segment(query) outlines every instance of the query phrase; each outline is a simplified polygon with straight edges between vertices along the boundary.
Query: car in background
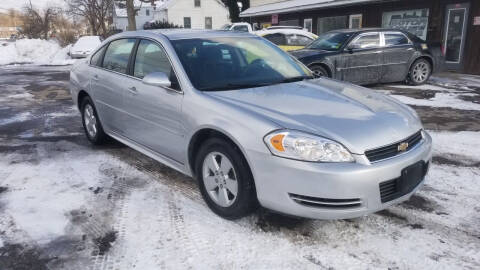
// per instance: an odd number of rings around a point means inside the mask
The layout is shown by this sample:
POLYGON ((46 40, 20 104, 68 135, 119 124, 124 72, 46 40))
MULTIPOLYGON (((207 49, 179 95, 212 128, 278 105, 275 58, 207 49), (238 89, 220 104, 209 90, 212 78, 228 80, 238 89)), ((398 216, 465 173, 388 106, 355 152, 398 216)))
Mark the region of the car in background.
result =
POLYGON ((299 27, 281 26, 273 26, 268 28, 253 32, 278 46, 285 51, 288 51, 301 49, 313 42, 318 36, 299 27))
POLYGON ((84 36, 79 38, 77 42, 70 48, 69 55, 73 58, 84 58, 90 55, 101 43, 102 42, 100 37, 98 36, 84 36))
POLYGON ((242 22, 239 22, 235 23, 227 24, 221 27, 220 30, 232 31, 249 32, 253 32, 252 26, 248 23, 242 22))
POLYGON ((289 52, 313 71, 316 77, 324 76, 363 85, 368 84, 407 81, 412 84, 417 85, 425 83, 433 72, 436 60, 426 42, 412 34, 402 30, 374 28, 375 29, 348 29, 331 31, 319 36, 319 38, 301 50, 289 52))
POLYGON ((80 110, 87 139, 94 144, 101 144, 109 136, 185 174, 195 178, 206 204, 217 214, 228 219, 240 218, 252 212, 258 205, 279 212, 302 217, 328 219, 342 219, 363 216, 409 199, 421 186, 428 170, 432 154, 432 141, 414 110, 392 98, 369 89, 339 81, 323 78, 314 79, 310 70, 283 50, 264 39, 252 34, 235 31, 204 31, 180 29, 176 30, 164 30, 127 32, 110 37, 85 61, 78 61, 72 68, 70 74, 70 89, 73 100, 80 110))

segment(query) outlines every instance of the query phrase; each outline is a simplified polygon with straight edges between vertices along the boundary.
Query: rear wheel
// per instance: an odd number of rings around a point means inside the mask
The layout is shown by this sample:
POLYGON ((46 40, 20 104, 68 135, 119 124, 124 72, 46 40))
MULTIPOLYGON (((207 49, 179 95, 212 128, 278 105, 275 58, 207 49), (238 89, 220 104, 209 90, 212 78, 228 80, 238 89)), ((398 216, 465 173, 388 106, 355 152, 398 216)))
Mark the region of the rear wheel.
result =
POLYGON ((98 115, 94 105, 89 96, 83 98, 81 105, 82 120, 85 133, 89 141, 94 144, 97 145, 103 144, 107 139, 108 136, 104 133, 103 128, 98 117, 98 115))
POLYGON ((429 78, 431 74, 431 67, 430 63, 426 60, 422 58, 415 61, 412 65, 409 73, 408 80, 411 84, 416 85, 420 85, 426 82, 429 78))
POLYGON ((251 213, 257 205, 256 195, 253 178, 248 165, 239 149, 235 146, 220 138, 211 138, 206 141, 199 151, 196 159, 195 168, 196 176, 202 196, 211 210, 218 215, 227 219, 237 219, 245 216, 251 213))
POLYGON ((328 72, 323 66, 319 65, 313 65, 309 67, 313 74, 315 78, 324 77, 330 77, 328 72))

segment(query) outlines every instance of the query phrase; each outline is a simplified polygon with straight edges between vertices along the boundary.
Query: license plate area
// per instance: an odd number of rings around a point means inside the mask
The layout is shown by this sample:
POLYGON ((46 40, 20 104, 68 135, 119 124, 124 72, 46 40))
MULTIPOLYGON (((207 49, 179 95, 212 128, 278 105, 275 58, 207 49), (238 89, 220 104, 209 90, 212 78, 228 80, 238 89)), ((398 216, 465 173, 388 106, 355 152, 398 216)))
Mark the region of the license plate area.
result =
POLYGON ((379 186, 381 198, 381 202, 384 203, 393 200, 411 192, 418 186, 425 176, 428 170, 429 162, 425 163, 424 161, 420 161, 402 169, 400 177, 380 183, 379 186))

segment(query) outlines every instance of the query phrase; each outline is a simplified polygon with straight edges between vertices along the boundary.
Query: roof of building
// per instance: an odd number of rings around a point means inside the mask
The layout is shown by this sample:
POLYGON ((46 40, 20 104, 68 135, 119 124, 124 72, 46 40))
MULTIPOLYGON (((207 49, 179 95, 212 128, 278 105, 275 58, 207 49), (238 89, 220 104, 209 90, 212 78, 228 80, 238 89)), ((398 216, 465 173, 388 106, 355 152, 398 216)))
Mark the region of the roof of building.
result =
MULTIPOLYGON (((164 9, 171 2, 175 0, 158 0, 155 2, 155 6, 153 6, 149 3, 142 2, 138 0, 134 0, 134 4, 135 8, 149 8, 164 9)), ((114 7, 115 15, 118 17, 127 17, 127 10, 126 8, 122 8, 116 3, 115 2, 114 7)))
POLYGON ((240 17, 247 17, 267 15, 283 13, 303 11, 303 10, 318 9, 336 7, 348 6, 367 3, 379 2, 396 1, 400 0, 287 0, 289 1, 284 1, 268 4, 252 7, 249 8, 240 13, 240 17))

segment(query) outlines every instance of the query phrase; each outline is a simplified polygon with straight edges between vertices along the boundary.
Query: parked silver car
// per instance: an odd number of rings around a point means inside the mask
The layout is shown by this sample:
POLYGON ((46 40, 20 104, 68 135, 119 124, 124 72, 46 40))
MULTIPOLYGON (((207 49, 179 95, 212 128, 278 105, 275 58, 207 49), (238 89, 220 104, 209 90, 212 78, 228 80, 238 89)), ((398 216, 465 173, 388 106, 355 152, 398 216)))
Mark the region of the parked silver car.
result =
POLYGON ((268 41, 247 33, 217 31, 165 30, 128 32, 110 37, 86 61, 76 64, 72 69, 70 79, 72 96, 82 115, 87 138, 94 144, 103 143, 109 136, 197 180, 203 197, 210 208, 221 217, 233 219, 247 215, 259 205, 286 214, 311 218, 331 219, 356 217, 371 213, 408 199, 421 185, 428 169, 431 156, 431 138, 423 129, 417 114, 409 107, 393 99, 365 88, 326 78, 312 79, 311 71, 298 61, 268 41))

